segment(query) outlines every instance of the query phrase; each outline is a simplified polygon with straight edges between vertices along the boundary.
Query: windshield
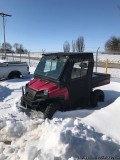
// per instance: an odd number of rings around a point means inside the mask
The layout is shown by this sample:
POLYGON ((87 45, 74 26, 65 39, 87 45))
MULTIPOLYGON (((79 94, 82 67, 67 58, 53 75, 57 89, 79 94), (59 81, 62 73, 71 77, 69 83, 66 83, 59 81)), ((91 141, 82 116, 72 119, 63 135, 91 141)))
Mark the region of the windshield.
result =
POLYGON ((38 76, 44 76, 49 77, 54 79, 58 79, 60 75, 67 60, 67 57, 65 56, 59 56, 61 57, 57 56, 43 56, 40 61, 35 71, 35 75, 38 76))

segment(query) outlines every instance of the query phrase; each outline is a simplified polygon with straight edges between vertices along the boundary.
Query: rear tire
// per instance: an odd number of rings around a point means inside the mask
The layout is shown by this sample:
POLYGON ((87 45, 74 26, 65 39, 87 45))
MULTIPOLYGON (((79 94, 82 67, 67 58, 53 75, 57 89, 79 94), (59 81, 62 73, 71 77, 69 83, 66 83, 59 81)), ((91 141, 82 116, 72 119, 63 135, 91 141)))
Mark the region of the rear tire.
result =
POLYGON ((59 110, 59 105, 54 103, 52 103, 48 105, 45 111, 44 115, 44 119, 49 118, 47 119, 52 119, 53 116, 56 111, 59 110))
POLYGON ((91 101, 90 99, 91 103, 91 107, 96 107, 98 104, 98 102, 104 102, 104 97, 105 99, 104 92, 102 90, 98 89, 94 91, 92 91, 91 96, 91 101))

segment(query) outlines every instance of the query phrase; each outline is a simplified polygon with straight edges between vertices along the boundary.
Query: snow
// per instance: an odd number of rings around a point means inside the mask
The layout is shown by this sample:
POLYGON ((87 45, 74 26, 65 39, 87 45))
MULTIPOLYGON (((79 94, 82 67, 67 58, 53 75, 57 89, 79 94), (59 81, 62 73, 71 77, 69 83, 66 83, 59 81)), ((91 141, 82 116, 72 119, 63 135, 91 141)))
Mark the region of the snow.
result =
MULTIPOLYGON (((109 62, 114 63, 119 63, 120 65, 120 55, 106 54, 99 53, 98 56, 98 62, 101 61, 99 62, 103 62, 107 60, 108 58, 109 62)), ((94 56, 96 58, 95 56, 97 55, 95 53, 94 56)))
POLYGON ((6 60, 4 60, 0 59, 0 63, 6 62, 6 60))
MULTIPOLYGON (((103 158, 101 159, 109 158, 120 159, 120 124, 119 126, 120 118, 120 79, 119 81, 120 75, 119 69, 115 69, 114 73, 118 78, 117 82, 111 82, 110 84, 100 87, 104 91, 105 95, 105 103, 99 103, 97 108, 86 109, 64 112, 57 111, 54 115, 53 119, 51 120, 48 119, 44 120, 40 117, 39 113, 33 112, 33 114, 28 110, 17 107, 20 101, 20 98, 22 94, 21 89, 29 80, 33 78, 36 63, 30 63, 34 66, 30 68, 31 75, 26 78, 22 79, 14 79, 12 80, 0 81, 0 160, 60 160, 67 160, 88 159, 86 158, 92 159, 103 158)), ((97 70, 102 72, 101 67, 97 70)), ((112 69, 108 70, 113 73, 112 69)))

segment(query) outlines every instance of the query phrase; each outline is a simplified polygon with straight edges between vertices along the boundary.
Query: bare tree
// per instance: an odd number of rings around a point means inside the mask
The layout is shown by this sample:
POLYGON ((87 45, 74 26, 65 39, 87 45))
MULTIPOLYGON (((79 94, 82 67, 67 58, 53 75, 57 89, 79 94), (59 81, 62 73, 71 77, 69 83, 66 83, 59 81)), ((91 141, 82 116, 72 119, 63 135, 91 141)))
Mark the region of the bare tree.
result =
POLYGON ((70 45, 68 41, 65 41, 63 45, 63 48, 64 52, 70 52, 70 45))
POLYGON ((76 45, 75 40, 72 40, 72 52, 75 52, 76 50, 76 45))
POLYGON ((84 38, 82 37, 78 37, 76 41, 76 51, 79 52, 84 52, 85 46, 84 42, 84 38))

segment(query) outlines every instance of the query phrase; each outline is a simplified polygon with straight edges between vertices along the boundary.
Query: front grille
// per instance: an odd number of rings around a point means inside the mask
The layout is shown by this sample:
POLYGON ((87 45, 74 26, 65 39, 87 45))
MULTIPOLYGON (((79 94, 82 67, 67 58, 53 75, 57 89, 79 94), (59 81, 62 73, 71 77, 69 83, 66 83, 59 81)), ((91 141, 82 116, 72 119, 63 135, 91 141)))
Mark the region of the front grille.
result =
POLYGON ((27 88, 26 91, 26 95, 29 99, 33 100, 35 98, 36 92, 36 91, 30 88, 27 88))
POLYGON ((28 98, 32 98, 33 99, 34 98, 32 94, 28 92, 27 94, 26 94, 28 98))

